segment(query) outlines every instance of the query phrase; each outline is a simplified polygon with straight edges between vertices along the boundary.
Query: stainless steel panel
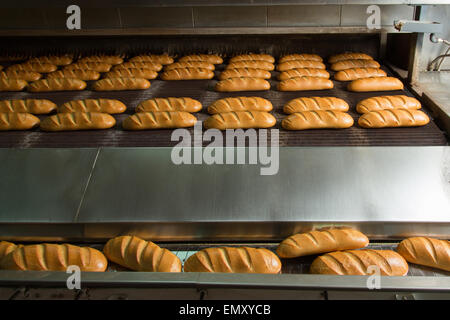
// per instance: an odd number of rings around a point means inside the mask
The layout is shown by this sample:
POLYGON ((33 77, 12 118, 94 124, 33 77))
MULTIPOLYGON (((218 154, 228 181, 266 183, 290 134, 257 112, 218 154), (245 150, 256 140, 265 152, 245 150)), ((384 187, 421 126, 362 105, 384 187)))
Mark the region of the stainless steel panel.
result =
MULTIPOLYGON (((121 27, 121 22, 119 10, 117 8, 109 6, 89 8, 81 6, 81 29, 96 29, 119 28, 121 27)), ((46 17, 48 28, 62 29, 70 32, 74 30, 67 30, 66 21, 69 16, 66 12, 66 7, 46 7, 44 10, 46 17)), ((27 25, 27 21, 22 19, 22 24, 27 25)))
MULTIPOLYGON (((414 8, 410 6, 400 5, 381 5, 380 10, 381 26, 392 26, 394 21, 394 20, 407 19, 412 19, 413 17, 414 8)), ((366 26, 367 20, 370 15, 366 12, 368 5, 344 5, 342 7, 341 26, 366 26)))
POLYGON ((21 9, 17 8, 9 8, 0 10, 0 29, 8 30, 15 29, 43 29, 47 27, 45 19, 44 10, 40 9, 36 9, 24 8, 21 9))
POLYGON ((192 9, 185 7, 173 8, 175 7, 149 8, 142 7, 136 8, 129 7, 119 8, 123 28, 139 28, 154 27, 165 28, 163 27, 172 28, 193 28, 192 13, 192 9))
POLYGON ((280 6, 268 7, 268 25, 271 27, 296 26, 340 26, 340 6, 334 5, 330 5, 324 6, 316 5, 314 6, 280 6))
POLYGON ((267 27, 267 8, 263 6, 239 7, 225 7, 197 7, 193 8, 193 13, 194 25, 196 28, 211 27, 267 27))

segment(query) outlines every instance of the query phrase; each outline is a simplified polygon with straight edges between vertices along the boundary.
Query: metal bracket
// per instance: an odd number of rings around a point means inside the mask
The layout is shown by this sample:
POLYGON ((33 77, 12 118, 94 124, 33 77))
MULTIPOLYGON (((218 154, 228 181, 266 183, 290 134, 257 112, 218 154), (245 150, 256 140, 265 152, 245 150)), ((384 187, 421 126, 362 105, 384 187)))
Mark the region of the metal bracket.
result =
POLYGON ((440 22, 425 21, 403 20, 394 20, 394 27, 399 31, 405 32, 426 33, 443 33, 443 26, 440 22))

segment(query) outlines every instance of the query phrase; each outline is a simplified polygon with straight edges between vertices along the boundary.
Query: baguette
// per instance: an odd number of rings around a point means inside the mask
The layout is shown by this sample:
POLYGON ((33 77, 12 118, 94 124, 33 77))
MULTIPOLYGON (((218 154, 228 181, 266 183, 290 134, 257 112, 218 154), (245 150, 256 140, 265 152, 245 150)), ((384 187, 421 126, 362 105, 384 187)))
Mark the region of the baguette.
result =
POLYGON ((38 80, 33 82, 28 85, 28 91, 33 92, 38 92, 59 91, 71 91, 84 90, 87 86, 86 82, 78 79, 70 78, 51 78, 49 79, 44 79, 38 80))
POLYGON ((214 76, 214 72, 210 70, 199 68, 182 68, 180 69, 175 69, 163 72, 161 75, 161 80, 199 80, 212 79, 214 76))
POLYGON ((380 64, 377 61, 373 60, 355 59, 353 60, 345 60, 337 62, 332 64, 330 68, 334 71, 339 71, 348 69, 359 68, 380 68, 380 64))
POLYGON ((345 112, 349 110, 349 106, 346 101, 342 99, 334 97, 302 97, 293 99, 286 103, 283 108, 284 113, 289 114, 306 111, 329 110, 345 112))
POLYGON ((39 125, 40 121, 37 117, 29 113, 20 113, 14 112, 12 113, 0 113, 0 131, 24 130, 28 130, 33 128, 39 125))
POLYGON ((245 68, 262 69, 268 71, 273 71, 275 67, 274 66, 273 64, 266 61, 258 60, 246 60, 244 61, 238 61, 229 63, 226 67, 226 69, 234 69, 245 68))
POLYGON ((156 272, 181 272, 182 265, 180 259, 168 249, 162 248, 150 241, 146 241, 134 236, 120 236, 109 240, 104 247, 103 252, 109 260, 127 268, 137 271, 156 272))
POLYGON ((39 73, 48 73, 57 70, 57 66, 52 64, 36 62, 25 62, 21 64, 16 64, 11 66, 7 68, 7 70, 16 71, 18 70, 31 71, 39 73))
POLYGON ((259 78, 250 78, 242 77, 240 78, 232 78, 218 81, 215 86, 215 90, 221 92, 249 91, 257 91, 270 90, 270 83, 266 80, 259 78))
POLYGON ((408 272, 408 265, 404 258, 394 251, 388 250, 375 250, 366 249, 362 250, 358 250, 338 251, 325 254, 316 258, 311 265, 309 273, 316 274, 349 275, 369 275, 373 273, 373 271, 367 269, 371 266, 375 266, 379 267, 381 276, 405 276, 408 272))
POLYGON ((126 111, 126 106, 122 102, 118 100, 108 99, 87 99, 83 100, 75 100, 67 102, 58 107, 57 112, 60 113, 85 112, 96 112, 112 114, 118 114, 122 113, 126 111))
POLYGON ((326 69, 326 67, 324 63, 318 61, 304 60, 290 60, 292 61, 288 61, 278 64, 277 66, 277 70, 280 71, 286 71, 292 69, 305 68, 326 69))
POLYGON ((0 261, 7 255, 14 250, 19 247, 15 244, 10 242, 4 241, 0 241, 0 261))
POLYGON ((58 66, 68 65, 73 62, 73 57, 69 55, 62 55, 58 56, 46 56, 34 57, 27 61, 31 62, 35 62, 51 64, 58 66))
POLYGON ((421 109, 421 104, 417 99, 403 95, 398 95, 394 96, 381 96, 368 98, 363 100, 358 103, 356 108, 357 112, 362 114, 367 113, 373 111, 378 111, 388 109, 421 109))
POLYGON ((19 79, 4 78, 0 78, 0 91, 21 91, 27 86, 27 82, 25 80, 19 79))
POLYGON ((63 70, 71 70, 75 69, 90 70, 98 72, 109 72, 112 66, 113 65, 101 62, 76 62, 78 63, 73 63, 64 67, 63 70))
POLYGON ((116 122, 114 118, 110 115, 105 113, 89 112, 75 112, 71 113, 59 113, 55 115, 45 118, 40 125, 40 129, 44 131, 64 131, 83 130, 102 129, 106 129, 110 128, 114 126, 116 122))
POLYGON ((84 81, 91 80, 98 80, 100 77, 100 73, 96 71, 90 70, 76 69, 73 69, 69 70, 61 70, 50 73, 47 75, 47 79, 56 78, 72 78, 79 79, 84 81))
POLYGON ((148 80, 141 78, 107 78, 98 80, 93 84, 92 89, 95 91, 112 91, 133 90, 142 90, 150 88, 151 84, 148 80))
POLYGON ((123 58, 122 58, 119 56, 110 55, 112 56, 103 55, 92 55, 94 56, 90 56, 82 58, 78 61, 83 62, 100 62, 109 64, 114 65, 120 64, 123 62, 123 58))
POLYGON ((356 60, 354 59, 363 60, 373 60, 373 58, 369 55, 362 53, 341 53, 343 54, 339 54, 331 56, 328 61, 331 64, 341 61, 346 60, 356 60))
POLYGON ((261 69, 249 68, 239 68, 235 69, 227 69, 222 72, 219 76, 219 80, 223 80, 231 78, 246 77, 269 79, 271 78, 271 74, 269 71, 261 69))
POLYGON ((123 121, 122 126, 125 130, 137 130, 160 129, 164 129, 181 128, 190 127, 194 126, 197 121, 196 117, 190 113, 181 111, 168 112, 167 110, 162 112, 140 112, 130 116, 123 121))
POLYGON ((278 274, 281 270, 281 262, 277 256, 272 252, 264 248, 236 247, 217 247, 203 249, 194 254, 187 259, 184 265, 184 272, 211 272, 234 273, 259 273, 278 274))
POLYGON ((237 129, 241 128, 243 129, 254 128, 268 128, 272 127, 276 124, 276 120, 274 116, 267 112, 257 111, 236 111, 232 112, 228 112, 215 114, 206 119, 203 124, 208 129, 213 128, 221 130, 232 129, 237 129))
POLYGON ((102 272, 106 270, 107 266, 107 258, 99 251, 89 247, 80 247, 68 244, 53 244, 43 243, 45 244, 28 245, 19 247, 4 257, 0 262, 0 268, 8 270, 37 271, 66 271, 69 265, 77 265, 81 271, 102 272))
POLYGON ((151 62, 159 64, 164 65, 170 64, 174 62, 174 59, 168 55, 165 54, 161 55, 155 55, 152 54, 148 55, 142 55, 136 56, 128 60, 131 62, 151 62))
POLYGON ((157 77, 158 73, 155 71, 150 69, 142 68, 132 68, 128 69, 115 69, 105 74, 105 78, 137 78, 150 79, 154 79, 157 77))
POLYGON ((374 77, 370 78, 366 78, 351 81, 346 88, 350 91, 359 92, 382 91, 403 90, 404 88, 403 83, 399 79, 392 77, 374 77))
POLYGON ((27 81, 34 81, 38 80, 42 77, 41 74, 33 71, 17 70, 7 70, 4 72, 0 72, 0 78, 19 79, 21 79, 27 81))
POLYGON ((283 63, 288 61, 303 60, 315 61, 322 62, 323 60, 319 55, 315 54, 290 54, 284 56, 279 59, 279 63, 283 63))
POLYGON ((419 110, 405 109, 391 109, 386 110, 374 111, 367 113, 363 114, 358 121, 359 126, 366 128, 374 128, 397 127, 406 127, 423 126, 429 123, 430 119, 425 113, 419 110))
POLYGON ((278 91, 300 91, 317 90, 321 90, 332 89, 334 86, 332 81, 326 78, 312 77, 305 76, 303 77, 289 78, 291 79, 281 81, 278 85, 278 91))
POLYGON ((213 114, 229 112, 236 111, 261 111, 268 112, 272 110, 273 106, 270 101, 260 97, 230 97, 217 100, 211 104, 208 108, 208 113, 213 114))
POLYGON ((318 110, 316 111, 307 111, 299 112, 291 114, 282 120, 282 127, 287 130, 296 130, 319 129, 331 128, 335 129, 339 129, 348 128, 352 126, 354 122, 353 118, 347 113, 338 111, 326 110, 318 110))
POLYGON ((306 233, 296 234, 289 237, 281 242, 276 251, 279 257, 284 258, 292 258, 323 253, 344 250, 357 249, 365 247, 369 244, 369 239, 362 233, 356 230, 349 228, 333 228, 328 230, 318 231, 313 231, 306 233))
POLYGON ((191 98, 184 97, 180 98, 171 97, 167 98, 155 98, 147 100, 140 102, 136 108, 135 112, 170 111, 177 111, 192 112, 192 113, 201 111, 202 105, 199 101, 191 98))
POLYGON ((188 55, 180 58, 179 61, 180 62, 193 61, 202 61, 214 64, 221 64, 223 63, 223 59, 220 56, 211 54, 196 54, 194 55, 188 55))
POLYGON ((188 61, 184 62, 178 62, 168 65, 165 66, 165 71, 174 70, 172 69, 189 68, 200 68, 210 70, 212 71, 216 69, 215 68, 214 64, 206 62, 200 61, 188 61))
POLYGON ((113 66, 113 70, 120 69, 132 69, 141 68, 153 70, 158 72, 162 70, 163 66, 162 64, 146 61, 144 62, 127 62, 117 65, 113 66))
POLYGON ((298 68, 296 69, 290 69, 286 71, 281 72, 278 76, 279 81, 280 80, 287 80, 291 78, 307 76, 324 78, 329 79, 330 75, 327 71, 323 69, 311 68, 298 68))
POLYGON ((450 271, 450 242, 446 240, 441 240, 425 237, 414 237, 403 240, 397 247, 397 252, 407 260, 408 262, 416 264, 423 265, 443 270, 450 271))
POLYGON ((239 55, 232 57, 229 61, 230 63, 234 62, 243 61, 265 61, 270 63, 274 63, 275 61, 274 57, 270 55, 266 54, 241 54, 243 55, 239 55))
POLYGON ((350 81, 362 78, 376 77, 387 76, 387 74, 384 70, 377 68, 352 68, 348 69, 339 71, 334 75, 334 79, 340 81, 350 81))
POLYGON ((51 101, 43 99, 26 99, 24 100, 4 100, 0 101, 0 112, 16 112, 21 113, 42 114, 47 114, 55 110, 56 110, 56 104, 51 101))

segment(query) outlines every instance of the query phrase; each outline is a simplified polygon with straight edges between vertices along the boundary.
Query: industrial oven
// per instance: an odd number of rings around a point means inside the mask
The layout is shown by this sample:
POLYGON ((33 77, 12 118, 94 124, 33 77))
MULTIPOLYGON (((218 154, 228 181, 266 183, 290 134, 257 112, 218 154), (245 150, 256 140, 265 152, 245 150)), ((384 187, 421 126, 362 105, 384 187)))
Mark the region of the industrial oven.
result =
MULTIPOLYGON (((276 90, 276 71, 271 80, 272 90, 250 93, 271 100, 278 121, 275 130, 255 140, 241 138, 245 145, 237 145, 238 138, 223 151, 250 153, 254 148, 266 147, 279 159, 275 174, 261 175, 261 169, 269 164, 208 164, 203 161, 176 165, 171 157, 178 140, 173 138, 173 130, 130 132, 122 130, 120 124, 134 109, 139 102, 154 97, 189 97, 200 100, 204 108, 221 97, 249 95, 243 92, 226 94, 213 91, 216 80, 176 81, 151 80, 151 89, 136 91, 97 92, 88 89, 74 92, 20 93, 0 92, 0 99, 45 98, 59 104, 73 99, 110 98, 121 100, 127 107, 127 113, 115 116, 118 124, 110 130, 48 133, 36 130, 0 133, 0 239, 21 243, 48 242, 81 244, 101 249, 106 240, 118 235, 133 234, 152 241, 175 252, 182 261, 201 248, 223 245, 275 248, 280 241, 292 234, 328 226, 351 226, 365 233, 371 240, 369 247, 394 249, 400 240, 414 235, 450 239, 450 150, 448 146, 450 129, 450 59, 445 60, 450 32, 450 1, 367 1, 349 0, 319 1, 174 1, 114 1, 80 1, 81 29, 69 30, 66 25, 68 1, 55 4, 24 1, 8 6, 0 5, 0 56, 8 58, 0 62, 4 66, 33 56, 70 53, 79 56, 91 54, 121 54, 125 59, 143 53, 167 53, 175 57, 193 53, 217 53, 226 59, 239 53, 268 53, 277 58, 288 53, 315 53, 325 58, 333 54, 349 51, 367 53, 382 63, 383 70, 405 82, 403 94, 418 98, 432 121, 424 127, 368 130, 355 125, 345 130, 286 131, 281 128, 282 108, 287 101, 300 96, 334 96, 348 101, 352 118, 357 119, 355 104, 375 93, 350 93, 343 84, 334 80, 335 88, 326 91, 282 92, 276 90), (370 20, 370 16, 378 12, 380 20, 370 20)), ((450 298, 450 272, 412 265, 406 277, 381 277, 381 289, 369 289, 366 276, 308 275, 312 257, 282 260, 282 273, 277 275, 131 272, 113 265, 105 273, 82 273, 80 291, 66 288, 67 273, 61 272, 0 271, 0 298, 5 299, 259 299, 395 299, 450 298)), ((210 143, 190 129, 193 154, 210 143)), ((207 118, 206 110, 197 114, 199 121, 207 118)), ((216 75, 224 68, 218 65, 216 75)))

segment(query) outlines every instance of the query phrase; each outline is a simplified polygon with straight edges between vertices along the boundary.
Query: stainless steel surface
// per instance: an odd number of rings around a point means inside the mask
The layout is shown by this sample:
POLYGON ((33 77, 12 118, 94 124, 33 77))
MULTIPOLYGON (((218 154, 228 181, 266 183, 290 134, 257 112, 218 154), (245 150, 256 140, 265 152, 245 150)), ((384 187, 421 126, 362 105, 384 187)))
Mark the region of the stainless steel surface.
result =
POLYGON ((428 21, 421 21, 399 20, 395 20, 394 23, 395 28, 400 31, 410 32, 425 33, 441 33, 443 29, 443 25, 442 24, 438 22, 428 21))
MULTIPOLYGON (((424 33, 413 33, 411 40, 409 51, 408 75, 407 79, 409 84, 414 85, 418 81, 420 70, 420 62, 424 40, 424 33)), ((415 7, 414 16, 414 20, 418 21, 422 20, 426 12, 426 7, 415 7)))

